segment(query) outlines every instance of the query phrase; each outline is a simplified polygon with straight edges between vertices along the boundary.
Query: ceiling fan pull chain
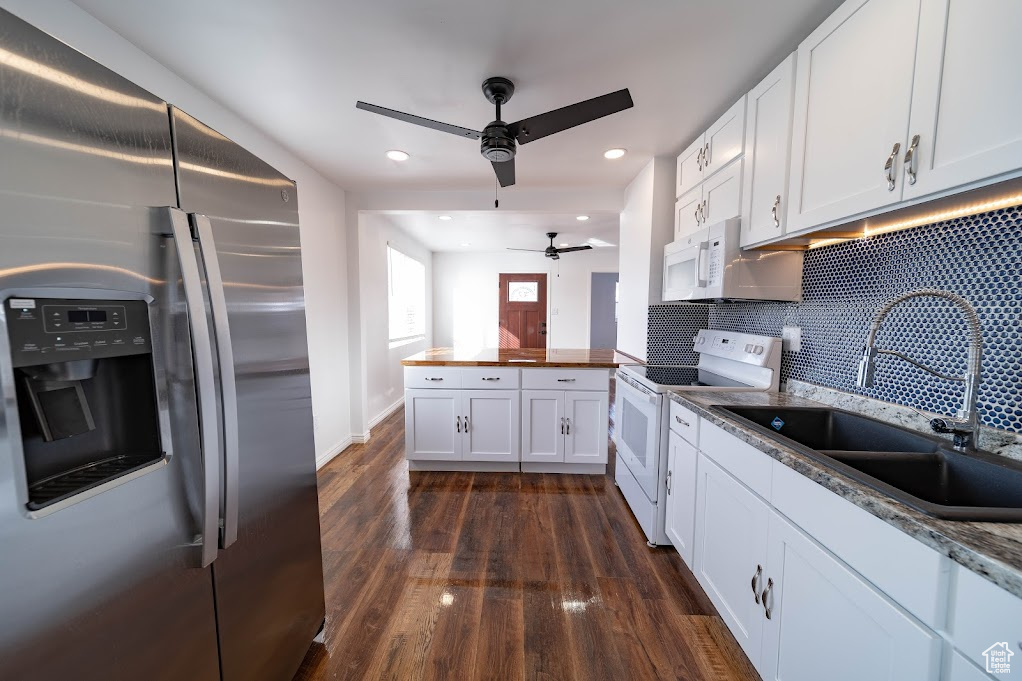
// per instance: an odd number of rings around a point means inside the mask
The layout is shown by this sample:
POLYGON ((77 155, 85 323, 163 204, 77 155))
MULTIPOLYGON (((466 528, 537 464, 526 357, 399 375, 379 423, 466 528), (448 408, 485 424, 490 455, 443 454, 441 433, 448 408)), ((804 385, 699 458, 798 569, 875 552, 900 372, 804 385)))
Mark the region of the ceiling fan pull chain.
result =
POLYGON ((497 180, 495 178, 495 198, 494 205, 495 209, 500 207, 499 206, 499 202, 498 195, 499 184, 497 180))

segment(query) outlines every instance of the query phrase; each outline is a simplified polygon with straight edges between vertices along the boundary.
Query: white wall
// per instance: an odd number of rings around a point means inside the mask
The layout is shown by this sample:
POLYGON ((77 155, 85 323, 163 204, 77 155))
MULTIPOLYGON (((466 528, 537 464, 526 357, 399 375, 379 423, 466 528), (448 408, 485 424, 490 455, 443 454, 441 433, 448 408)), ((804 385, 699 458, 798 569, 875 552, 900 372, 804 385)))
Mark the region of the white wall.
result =
POLYGON ((69 0, 0 0, 0 6, 41 29, 53 35, 158 96, 174 104, 250 150, 298 183, 302 243, 317 457, 321 462, 344 447, 351 439, 347 313, 348 286, 345 271, 345 195, 343 191, 267 135, 183 80, 69 0))
POLYGON ((500 273, 548 273, 548 348, 588 348, 591 272, 616 272, 618 267, 618 249, 595 249, 591 251, 563 255, 557 263, 538 254, 505 252, 487 253, 469 252, 465 253, 437 252, 433 257, 434 342, 436 346, 473 348, 498 347, 498 297, 500 273))
POLYGON ((626 189, 620 222, 620 256, 618 349, 643 360, 646 359, 648 305, 661 302, 663 258, 663 247, 673 239, 673 217, 675 160, 667 157, 657 157, 650 161, 626 189))
POLYGON ((402 359, 432 346, 433 313, 432 299, 433 254, 398 227, 385 215, 365 212, 359 215, 359 279, 362 339, 362 363, 364 367, 365 401, 367 428, 373 425, 403 399, 404 392, 402 359), (393 348, 389 347, 388 282, 388 244, 425 265, 426 291, 426 326, 424 339, 393 348))

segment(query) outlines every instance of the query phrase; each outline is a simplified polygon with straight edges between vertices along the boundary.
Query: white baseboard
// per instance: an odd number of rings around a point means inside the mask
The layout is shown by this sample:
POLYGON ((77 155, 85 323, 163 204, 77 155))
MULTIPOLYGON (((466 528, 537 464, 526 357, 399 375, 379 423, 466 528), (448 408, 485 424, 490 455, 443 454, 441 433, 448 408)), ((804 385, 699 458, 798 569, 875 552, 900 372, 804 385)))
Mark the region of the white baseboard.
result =
POLYGON ((316 459, 316 470, 320 469, 354 442, 354 437, 347 437, 338 443, 333 447, 329 448, 325 453, 317 456, 316 459))
POLYGON ((403 406, 404 402, 404 396, 402 395, 399 399, 387 407, 379 414, 371 419, 368 425, 370 430, 403 406))
POLYGON ((369 441, 370 437, 370 431, 366 431, 365 433, 361 434, 352 435, 351 438, 352 443, 357 444, 363 444, 369 441))

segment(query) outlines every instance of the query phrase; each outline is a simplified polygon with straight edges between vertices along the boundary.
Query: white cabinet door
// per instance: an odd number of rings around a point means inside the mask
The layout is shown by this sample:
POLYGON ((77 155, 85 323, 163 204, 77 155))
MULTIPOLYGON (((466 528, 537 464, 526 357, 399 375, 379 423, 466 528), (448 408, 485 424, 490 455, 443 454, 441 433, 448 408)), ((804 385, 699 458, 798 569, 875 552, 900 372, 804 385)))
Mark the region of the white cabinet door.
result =
POLYGON ((738 159, 728 166, 705 181, 702 186, 705 224, 712 225, 733 217, 739 216, 741 212, 741 196, 743 159, 738 159))
POLYGON ((908 165, 905 169, 905 198, 913 198, 1022 169, 1022 82, 1019 68, 1022 63, 1022 5, 1018 0, 933 0, 925 3, 920 23, 916 73, 908 140, 919 135, 919 142, 912 159, 917 181, 912 185, 908 165))
POLYGON ((746 149, 743 173, 741 244, 746 247, 784 235, 787 204, 789 157, 791 138, 796 54, 792 53, 748 94, 746 149))
POLYGON ((902 195, 901 158, 905 150, 911 100, 920 0, 847 0, 798 47, 788 220, 788 233, 846 218, 898 202, 902 195), (889 186, 885 165, 890 157, 894 187, 889 186))
POLYGON ((519 392, 515 390, 467 390, 462 392, 462 397, 464 446, 462 460, 469 461, 518 461, 520 452, 519 447, 520 429, 519 408, 519 392))
POLYGON ((608 392, 593 392, 571 391, 564 394, 565 431, 564 450, 564 462, 580 464, 603 464, 607 463, 609 430, 608 392))
POLYGON ((723 169, 728 163, 742 155, 744 149, 745 131, 746 97, 743 96, 705 132, 704 179, 723 169))
POLYGON ((676 197, 680 196, 692 188, 697 186, 703 179, 703 166, 702 162, 704 138, 701 134, 691 145, 678 156, 676 164, 676 197))
POLYGON ((696 499, 696 477, 698 453, 696 449, 672 429, 669 433, 669 455, 666 512, 666 533, 690 569, 693 565, 693 544, 695 525, 696 499))
POLYGON ((564 462, 564 393, 560 391, 523 390, 521 394, 522 406, 522 428, 521 461, 526 462, 564 462))
POLYGON ((462 406, 461 392, 457 390, 411 389, 405 391, 406 458, 410 460, 427 460, 460 461, 462 457, 463 441, 462 406))
POLYGON ((771 510, 765 502, 701 453, 698 458, 695 558, 695 575, 732 633, 754 664, 760 659, 762 636, 765 619, 763 610, 759 603, 759 595, 764 587, 768 542, 768 532, 771 510))
POLYGON ((675 224, 674 239, 683 238, 697 231, 701 226, 701 218, 700 213, 702 197, 702 187, 697 187, 678 198, 675 204, 675 224))
POLYGON ((837 559, 777 514, 772 512, 769 531, 770 543, 763 612, 769 610, 770 616, 765 625, 760 672, 766 681, 817 681, 822 678, 834 681, 931 681, 940 677, 941 639, 847 568, 837 559))

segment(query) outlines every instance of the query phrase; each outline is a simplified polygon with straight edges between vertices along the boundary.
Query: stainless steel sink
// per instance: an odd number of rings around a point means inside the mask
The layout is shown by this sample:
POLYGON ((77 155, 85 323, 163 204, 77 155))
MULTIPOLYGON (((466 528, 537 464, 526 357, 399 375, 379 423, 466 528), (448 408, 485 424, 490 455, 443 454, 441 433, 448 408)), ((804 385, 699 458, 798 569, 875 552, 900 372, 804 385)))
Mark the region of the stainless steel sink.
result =
POLYGON ((862 483, 928 515, 946 519, 1003 522, 1022 522, 1022 465, 985 452, 962 453, 949 448, 943 440, 842 410, 826 408, 718 407, 713 408, 749 427, 786 444, 862 483))

